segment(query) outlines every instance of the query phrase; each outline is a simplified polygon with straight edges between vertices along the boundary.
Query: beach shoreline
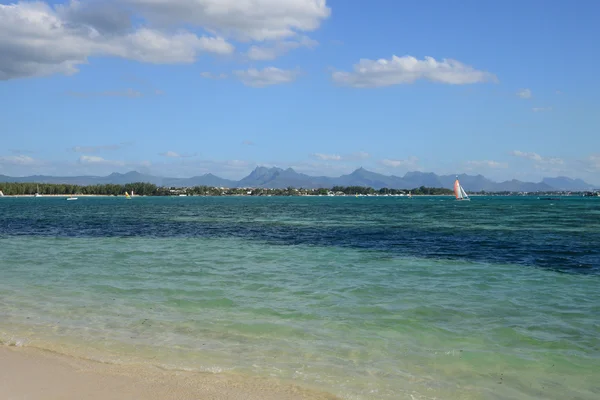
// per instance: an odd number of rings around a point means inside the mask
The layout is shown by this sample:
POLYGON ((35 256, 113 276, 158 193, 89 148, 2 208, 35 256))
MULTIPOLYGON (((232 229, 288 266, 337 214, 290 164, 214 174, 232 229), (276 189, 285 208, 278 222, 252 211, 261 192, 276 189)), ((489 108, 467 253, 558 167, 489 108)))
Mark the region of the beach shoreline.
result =
POLYGON ((149 365, 118 365, 93 361, 28 347, 0 346, 0 399, 15 399, 39 400, 51 398, 59 398, 65 400, 87 399, 142 400, 172 400, 194 399, 217 400, 339 400, 335 395, 302 388, 293 384, 265 378, 248 378, 232 374, 167 370, 149 365))

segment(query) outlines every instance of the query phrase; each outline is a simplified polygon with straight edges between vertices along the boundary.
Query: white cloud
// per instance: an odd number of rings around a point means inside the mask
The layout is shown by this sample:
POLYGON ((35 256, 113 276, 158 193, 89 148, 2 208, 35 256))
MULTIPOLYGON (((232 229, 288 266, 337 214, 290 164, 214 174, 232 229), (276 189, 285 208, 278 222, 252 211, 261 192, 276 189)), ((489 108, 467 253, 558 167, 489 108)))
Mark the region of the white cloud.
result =
POLYGON ((274 43, 261 45, 253 44, 248 54, 251 59, 269 60, 298 47, 313 47, 317 43, 302 34, 317 30, 332 13, 325 0, 143 0, 97 1, 72 0, 62 5, 47 1, 20 1, 10 4, 0 4, 0 80, 59 74, 76 74, 82 64, 87 64, 90 57, 119 57, 140 62, 160 64, 193 63, 202 52, 229 56, 235 49, 228 39, 252 43, 270 41, 274 43), (199 35, 195 32, 207 32, 207 35, 199 35))
POLYGON ((253 141, 249 140, 244 140, 242 143, 243 145, 248 146, 253 146, 256 144, 253 141))
POLYGON ((255 0, 251 1, 231 0, 124 0, 152 22, 167 26, 177 25, 182 23, 203 28, 208 31, 216 32, 220 35, 246 41, 278 40, 295 36, 299 32, 306 32, 313 31, 319 28, 322 21, 330 16, 331 11, 326 4, 326 0, 255 0))
POLYGON ((49 75, 59 73, 68 75, 78 72, 78 66, 87 63, 90 56, 111 56, 152 63, 193 63, 200 52, 208 52, 220 54, 231 54, 235 48, 221 37, 199 37, 192 33, 181 30, 174 32, 157 30, 142 26, 136 30, 129 26, 128 18, 122 18, 124 11, 110 3, 105 6, 105 14, 83 13, 87 4, 74 1, 66 5, 58 5, 53 7, 43 2, 22 2, 6 5, 0 3, 0 80, 27 77, 49 75))
POLYGON ((472 161, 467 161, 467 164, 474 167, 478 167, 497 168, 508 168, 508 164, 491 160, 474 160, 472 161))
POLYGON ((342 157, 340 155, 332 154, 315 153, 311 155, 317 159, 327 161, 338 161, 342 160, 342 157))
POLYGON ((197 153, 189 154, 182 154, 172 151, 168 151, 158 154, 165 157, 174 158, 189 158, 197 156, 197 153))
POLYGON ((564 164, 564 160, 560 158, 552 157, 543 157, 537 153, 533 152, 524 152, 517 150, 513 150, 510 154, 516 157, 525 158, 541 164, 547 164, 560 165, 564 164))
POLYGON ((524 88, 526 89, 521 89, 516 93, 518 97, 525 99, 530 99, 532 96, 532 92, 530 89, 524 88))
POLYGON ((78 162, 81 164, 92 164, 96 165, 115 166, 124 166, 126 163, 122 161, 114 160, 108 160, 98 156, 93 156, 83 155, 79 157, 78 162))
POLYGON ((524 152, 517 150, 513 150, 510 154, 517 157, 527 158, 536 161, 541 161, 542 157, 538 154, 533 152, 524 152))
POLYGON ((496 76, 487 72, 477 70, 456 60, 448 59, 437 61, 431 57, 426 57, 423 61, 411 56, 398 57, 393 55, 390 60, 384 59, 375 60, 361 59, 353 68, 353 72, 334 72, 332 76, 334 82, 342 85, 360 88, 382 87, 403 84, 409 84, 421 79, 439 83, 460 85, 487 82, 497 82, 496 76))
POLYGON ((202 72, 201 71, 200 76, 206 79, 211 79, 216 80, 221 79, 225 79, 228 77, 227 74, 223 73, 216 74, 209 72, 202 72))
POLYGON ((536 112, 542 112, 551 111, 552 109, 552 107, 535 107, 531 109, 533 110, 531 111, 536 112))
POLYGON ((222 55, 233 54, 234 46, 219 37, 199 37, 195 34, 183 31, 171 34, 147 28, 141 28, 128 35, 107 40, 99 47, 100 51, 105 54, 143 62, 161 64, 194 63, 199 52, 208 52, 222 55))
POLYGON ((403 167, 408 167, 412 168, 417 166, 418 158, 413 156, 403 160, 391 159, 385 159, 381 160, 381 164, 388 167, 398 168, 403 167))
POLYGON ((303 36, 297 40, 278 41, 274 45, 264 46, 259 46, 255 45, 251 46, 247 53, 248 58, 252 60, 262 61, 269 60, 273 60, 282 55, 296 48, 305 47, 311 49, 317 46, 318 42, 307 37, 303 36))
POLYGON ((16 155, 12 156, 0 156, 0 164, 17 165, 32 165, 37 163, 37 161, 31 157, 30 156, 22 155, 16 155))
POLYGON ((234 74, 241 80, 244 85, 259 88, 269 86, 293 82, 299 76, 300 72, 299 70, 284 70, 274 67, 267 67, 261 70, 252 68, 246 71, 235 71, 234 74))

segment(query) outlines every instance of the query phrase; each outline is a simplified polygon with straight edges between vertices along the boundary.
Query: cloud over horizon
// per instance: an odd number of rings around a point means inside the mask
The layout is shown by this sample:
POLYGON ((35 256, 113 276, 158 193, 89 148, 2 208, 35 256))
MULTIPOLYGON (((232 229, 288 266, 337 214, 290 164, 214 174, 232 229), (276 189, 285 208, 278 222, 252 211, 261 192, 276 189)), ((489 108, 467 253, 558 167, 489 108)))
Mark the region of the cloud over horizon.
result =
POLYGON ((513 150, 510 154, 516 157, 528 159, 533 161, 537 163, 549 164, 560 165, 564 164, 564 160, 560 158, 554 157, 543 157, 537 153, 533 152, 525 152, 517 150, 513 150))
POLYGON ((334 154, 327 154, 319 153, 315 153, 311 155, 313 157, 320 160, 329 161, 338 161, 342 160, 342 157, 340 155, 334 154))
POLYGON ((506 163, 490 160, 473 160, 471 161, 467 161, 467 165, 474 167, 497 168, 508 168, 508 163, 506 163))
POLYGON ((173 151, 165 151, 167 152, 160 153, 158 154, 165 157, 174 158, 190 158, 194 157, 198 155, 197 153, 180 153, 173 151))
POLYGON ((385 159, 381 160, 381 164, 387 167, 398 168, 418 168, 418 158, 413 156, 406 159, 385 159))

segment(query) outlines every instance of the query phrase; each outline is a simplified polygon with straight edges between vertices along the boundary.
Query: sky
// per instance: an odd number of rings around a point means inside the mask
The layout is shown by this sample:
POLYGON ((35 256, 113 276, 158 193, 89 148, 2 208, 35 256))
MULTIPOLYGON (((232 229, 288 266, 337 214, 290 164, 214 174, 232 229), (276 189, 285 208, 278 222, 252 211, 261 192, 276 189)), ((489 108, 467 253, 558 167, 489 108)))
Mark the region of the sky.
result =
POLYGON ((598 78, 600 25, 600 2, 595 0, 415 1, 385 0, 116 0, 28 1, 0 0, 0 174, 15 176, 39 174, 69 176, 135 171, 173 177, 187 177, 209 173, 239 180, 257 166, 276 166, 314 175, 339 176, 360 167, 385 174, 402 176, 409 171, 480 174, 497 181, 511 179, 538 181, 544 177, 567 176, 600 185, 600 82, 598 78))

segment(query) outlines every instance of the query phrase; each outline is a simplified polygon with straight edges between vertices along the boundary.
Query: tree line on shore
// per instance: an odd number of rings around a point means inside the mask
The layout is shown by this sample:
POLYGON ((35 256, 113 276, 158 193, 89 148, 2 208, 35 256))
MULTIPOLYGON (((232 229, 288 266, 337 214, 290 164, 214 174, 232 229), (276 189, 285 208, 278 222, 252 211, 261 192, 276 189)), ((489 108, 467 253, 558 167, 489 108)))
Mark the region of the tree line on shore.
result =
POLYGON ((133 191, 136 195, 147 196, 167 196, 184 194, 189 195, 215 196, 232 195, 244 195, 259 196, 270 195, 274 196, 319 195, 340 194, 349 195, 397 195, 410 193, 414 195, 449 195, 453 193, 451 189, 421 187, 408 190, 383 188, 378 190, 370 187, 354 186, 336 186, 332 188, 307 189, 290 187, 283 189, 253 188, 221 188, 205 186, 197 186, 188 188, 160 187, 153 184, 140 182, 121 185, 117 184, 85 185, 30 183, 14 183, 0 183, 0 189, 6 195, 33 195, 37 193, 44 195, 95 195, 120 196, 133 191))

